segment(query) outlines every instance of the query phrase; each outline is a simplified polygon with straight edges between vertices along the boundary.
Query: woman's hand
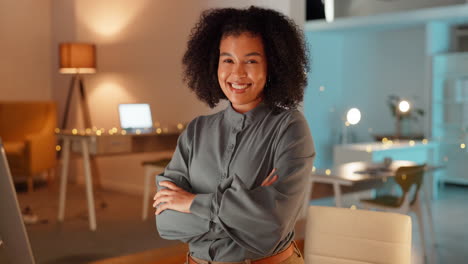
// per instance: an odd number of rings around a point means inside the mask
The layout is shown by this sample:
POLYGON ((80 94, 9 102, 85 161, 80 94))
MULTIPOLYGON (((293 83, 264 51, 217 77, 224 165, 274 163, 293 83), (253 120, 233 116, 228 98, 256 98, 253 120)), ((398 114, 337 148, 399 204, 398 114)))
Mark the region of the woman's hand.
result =
POLYGON ((169 181, 162 181, 158 185, 168 188, 157 192, 154 198, 155 202, 153 203, 153 207, 157 207, 155 214, 158 215, 162 212, 167 209, 178 211, 184 213, 190 213, 190 207, 196 195, 188 192, 169 181))
POLYGON ((277 169, 275 167, 270 173, 266 179, 262 182, 261 186, 269 186, 276 182, 278 179, 278 175, 275 175, 275 173, 277 169))

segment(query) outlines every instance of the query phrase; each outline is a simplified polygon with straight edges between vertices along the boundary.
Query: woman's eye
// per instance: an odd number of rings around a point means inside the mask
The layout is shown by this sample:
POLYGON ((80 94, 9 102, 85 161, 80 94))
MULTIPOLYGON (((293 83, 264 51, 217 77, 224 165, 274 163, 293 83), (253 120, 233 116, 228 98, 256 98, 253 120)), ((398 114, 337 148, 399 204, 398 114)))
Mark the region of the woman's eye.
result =
POLYGON ((225 63, 233 63, 232 59, 226 59, 222 61, 225 63))
POLYGON ((248 60, 247 63, 249 64, 253 64, 258 62, 255 60, 248 60))

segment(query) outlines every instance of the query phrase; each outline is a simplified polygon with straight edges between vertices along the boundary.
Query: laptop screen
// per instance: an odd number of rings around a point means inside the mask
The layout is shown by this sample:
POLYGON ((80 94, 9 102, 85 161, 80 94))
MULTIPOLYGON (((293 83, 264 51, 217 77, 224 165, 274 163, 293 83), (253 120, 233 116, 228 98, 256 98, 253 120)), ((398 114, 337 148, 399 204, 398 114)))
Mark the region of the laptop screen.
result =
POLYGON ((145 130, 152 129, 153 127, 151 112, 149 104, 119 104, 119 110, 120 124, 122 129, 127 130, 132 130, 141 129, 145 130))

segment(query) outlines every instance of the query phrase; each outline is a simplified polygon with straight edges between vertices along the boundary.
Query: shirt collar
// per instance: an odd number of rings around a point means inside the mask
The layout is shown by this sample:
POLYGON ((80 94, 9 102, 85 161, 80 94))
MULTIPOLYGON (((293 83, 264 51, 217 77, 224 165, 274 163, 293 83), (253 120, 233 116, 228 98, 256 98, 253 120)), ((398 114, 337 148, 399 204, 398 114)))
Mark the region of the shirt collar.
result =
POLYGON ((264 102, 260 102, 255 108, 243 114, 236 112, 233 108, 231 102, 225 111, 225 117, 230 124, 241 129, 242 129, 248 125, 257 121, 262 120, 266 116, 269 111, 270 113, 268 106, 264 102))

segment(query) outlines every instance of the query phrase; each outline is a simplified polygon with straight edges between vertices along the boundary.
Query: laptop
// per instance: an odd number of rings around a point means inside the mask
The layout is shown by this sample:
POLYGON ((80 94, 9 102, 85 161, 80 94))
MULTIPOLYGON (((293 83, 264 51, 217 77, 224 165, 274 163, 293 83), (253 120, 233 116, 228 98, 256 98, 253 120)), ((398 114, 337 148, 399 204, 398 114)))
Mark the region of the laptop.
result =
POLYGON ((140 103, 136 104, 119 104, 118 108, 119 110, 119 116, 121 129, 127 131, 127 133, 137 133, 135 132, 148 133, 153 132, 153 125, 151 112, 150 105, 145 103, 140 103))
POLYGON ((35 263, 30 244, 23 221, 12 178, 7 161, 5 152, 1 138, 0 139, 0 217, 0 261, 6 256, 7 263, 24 264, 33 264, 35 263))

